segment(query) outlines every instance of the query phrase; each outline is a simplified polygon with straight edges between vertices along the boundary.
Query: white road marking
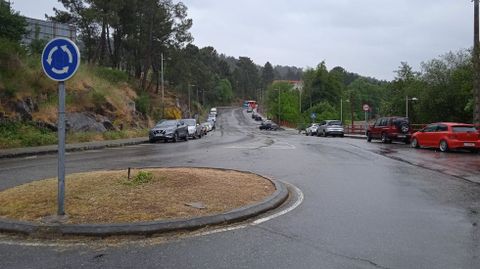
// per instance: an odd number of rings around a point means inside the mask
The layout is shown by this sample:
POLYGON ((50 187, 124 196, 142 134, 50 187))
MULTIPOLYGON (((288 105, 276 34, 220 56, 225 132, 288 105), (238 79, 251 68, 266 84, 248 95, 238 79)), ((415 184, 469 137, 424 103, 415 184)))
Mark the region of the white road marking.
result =
POLYGON ((23 158, 27 160, 34 159, 35 159, 39 156, 35 155, 34 156, 30 156, 23 158))
POLYGON ((255 226, 286 214, 298 207, 303 201, 304 199, 304 195, 302 191, 296 187, 292 185, 290 185, 294 190, 296 192, 297 198, 298 196, 297 201, 287 208, 281 211, 269 216, 262 218, 256 220, 251 223, 234 226, 225 228, 221 228, 195 234, 192 235, 192 237, 197 236, 204 236, 218 233, 241 229, 243 229, 249 227, 255 226))

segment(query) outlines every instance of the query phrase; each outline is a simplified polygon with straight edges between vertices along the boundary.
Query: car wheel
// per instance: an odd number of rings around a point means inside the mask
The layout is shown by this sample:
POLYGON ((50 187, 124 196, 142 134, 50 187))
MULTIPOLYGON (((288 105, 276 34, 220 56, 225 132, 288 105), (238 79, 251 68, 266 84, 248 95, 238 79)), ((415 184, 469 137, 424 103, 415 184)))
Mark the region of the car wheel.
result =
POLYGON ((382 143, 388 143, 389 141, 387 136, 386 133, 382 133, 381 138, 382 143))
POLYGON ((372 140, 371 134, 369 133, 367 133, 367 142, 371 142, 372 140))
POLYGON ((188 141, 189 139, 189 137, 188 133, 187 133, 184 138, 185 141, 188 141))
POLYGON ((178 132, 174 133, 174 135, 172 139, 172 142, 175 143, 178 141, 178 133, 176 133, 178 132))
POLYGON ((328 135, 324 130, 323 133, 323 137, 327 137, 328 135))
POLYGON ((342 137, 343 139, 344 135, 343 133, 339 135, 341 136, 339 137, 342 137))
POLYGON ((476 148, 468 150, 472 153, 478 153, 479 151, 479 149, 476 148))
POLYGON ((151 138, 149 138, 149 143, 155 143, 156 142, 155 139, 151 138))
POLYGON ((412 142, 411 140, 411 147, 414 148, 419 148, 420 146, 420 144, 419 144, 417 139, 416 138, 413 138, 412 142))
POLYGON ((439 146, 440 151, 443 152, 448 152, 448 150, 449 150, 447 141, 443 140, 441 140, 439 146))

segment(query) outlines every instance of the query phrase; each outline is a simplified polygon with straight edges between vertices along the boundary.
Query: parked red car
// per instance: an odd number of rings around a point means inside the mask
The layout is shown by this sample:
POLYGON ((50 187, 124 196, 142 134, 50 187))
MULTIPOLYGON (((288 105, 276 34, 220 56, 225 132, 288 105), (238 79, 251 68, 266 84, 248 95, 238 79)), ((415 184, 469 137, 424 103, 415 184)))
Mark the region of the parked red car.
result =
POLYGON ((402 117, 384 117, 377 119, 374 125, 369 127, 367 133, 367 141, 370 142, 374 139, 380 139, 384 143, 390 143, 393 141, 400 141, 409 144, 411 136, 411 130, 408 118, 402 117))
POLYGON ((443 153, 451 149, 467 149, 473 152, 478 152, 480 148, 480 132, 471 124, 459 123, 441 122, 439 123, 433 123, 412 135, 411 146, 415 148, 426 147, 439 148, 443 153))

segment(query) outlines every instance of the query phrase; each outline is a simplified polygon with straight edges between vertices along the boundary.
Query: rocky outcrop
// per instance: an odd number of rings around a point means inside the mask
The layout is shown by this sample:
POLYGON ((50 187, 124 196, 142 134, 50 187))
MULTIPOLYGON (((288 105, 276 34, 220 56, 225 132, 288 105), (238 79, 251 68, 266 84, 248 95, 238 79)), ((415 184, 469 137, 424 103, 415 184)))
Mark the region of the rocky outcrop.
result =
POLYGON ((32 100, 33 99, 29 97, 22 100, 18 100, 13 103, 10 104, 10 107, 12 107, 14 112, 16 112, 19 116, 21 120, 26 121, 31 121, 32 119, 32 113, 36 111, 38 111, 38 107, 36 103, 32 100))
POLYGON ((97 132, 101 133, 105 132, 109 130, 114 130, 116 129, 112 123, 109 119, 103 116, 94 114, 89 112, 83 112, 81 113, 67 113, 66 118, 66 125, 68 131, 79 132, 97 132))

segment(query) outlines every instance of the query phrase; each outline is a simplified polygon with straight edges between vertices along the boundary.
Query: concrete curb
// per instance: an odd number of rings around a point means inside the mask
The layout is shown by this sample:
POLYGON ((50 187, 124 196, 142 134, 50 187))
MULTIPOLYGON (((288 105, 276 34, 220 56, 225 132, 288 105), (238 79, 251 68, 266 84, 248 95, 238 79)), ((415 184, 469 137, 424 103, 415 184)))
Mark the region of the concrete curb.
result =
POLYGON ((364 135, 353 135, 345 134, 344 136, 349 138, 360 139, 366 140, 367 137, 364 135))
MULTIPOLYGON (((140 138, 126 139, 118 140, 102 141, 92 142, 73 144, 66 144, 66 152, 73 152, 80 151, 93 150, 116 147, 121 147, 131 145, 135 145, 149 142, 147 137, 142 137, 140 138)), ((0 153, 0 159, 5 158, 12 158, 25 157, 37 155, 55 154, 58 152, 57 145, 52 145, 48 146, 44 146, 27 148, 10 149, 2 150, 0 153)))
MULTIPOLYGON (((7 233, 14 233, 28 235, 33 237, 56 236, 80 236, 103 237, 117 235, 148 235, 157 234, 175 231, 189 230, 193 230, 212 225, 227 224, 244 220, 261 214, 277 207, 283 203, 288 197, 288 192, 287 188, 282 182, 255 174, 270 181, 275 187, 276 191, 262 202, 244 207, 220 214, 186 219, 179 219, 163 221, 128 223, 96 224, 38 224, 29 222, 0 219, 0 232, 7 233)), ((245 171, 241 171, 230 169, 219 169, 226 171, 235 171, 245 173, 245 171)), ((212 170, 217 168, 208 168, 212 170)))

